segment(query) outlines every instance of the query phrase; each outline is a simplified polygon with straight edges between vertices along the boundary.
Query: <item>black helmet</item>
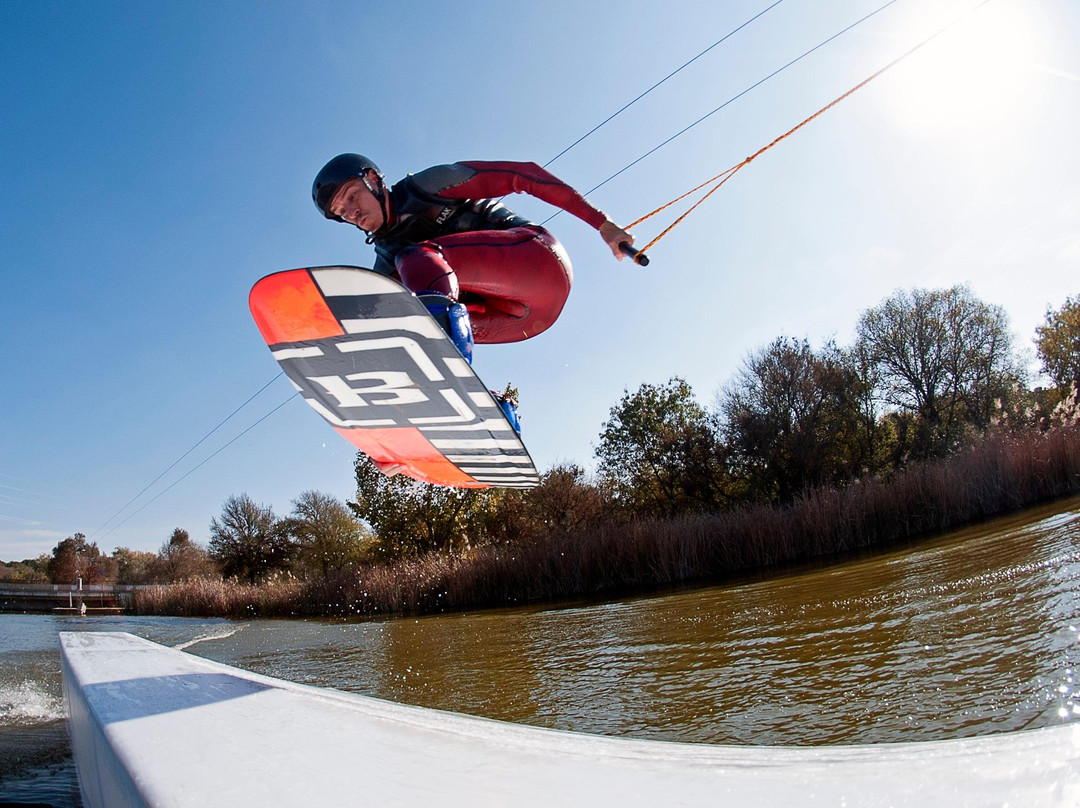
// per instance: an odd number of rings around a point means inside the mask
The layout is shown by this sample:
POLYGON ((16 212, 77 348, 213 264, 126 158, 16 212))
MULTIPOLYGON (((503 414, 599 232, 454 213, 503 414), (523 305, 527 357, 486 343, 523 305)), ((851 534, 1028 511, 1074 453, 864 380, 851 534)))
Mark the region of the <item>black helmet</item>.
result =
POLYGON ((376 164, 361 154, 346 153, 334 157, 318 172, 312 187, 312 196, 316 206, 326 218, 342 222, 340 217, 333 215, 329 209, 332 199, 342 184, 353 178, 361 178, 369 170, 373 170, 382 180, 384 176, 376 164))

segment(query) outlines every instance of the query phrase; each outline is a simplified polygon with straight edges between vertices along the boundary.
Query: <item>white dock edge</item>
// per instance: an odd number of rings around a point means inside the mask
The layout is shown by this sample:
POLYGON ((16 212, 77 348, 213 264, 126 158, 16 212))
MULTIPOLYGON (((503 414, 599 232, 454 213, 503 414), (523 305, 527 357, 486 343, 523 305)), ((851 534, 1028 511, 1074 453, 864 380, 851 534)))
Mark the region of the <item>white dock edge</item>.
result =
POLYGON ((124 808, 128 806, 441 806, 589 806, 903 806, 987 806, 1021 808, 1080 805, 1080 724, 954 741, 837 747, 737 747, 630 740, 548 730, 414 707, 258 676, 121 633, 64 632, 60 635, 69 726, 83 797, 89 808, 124 808))

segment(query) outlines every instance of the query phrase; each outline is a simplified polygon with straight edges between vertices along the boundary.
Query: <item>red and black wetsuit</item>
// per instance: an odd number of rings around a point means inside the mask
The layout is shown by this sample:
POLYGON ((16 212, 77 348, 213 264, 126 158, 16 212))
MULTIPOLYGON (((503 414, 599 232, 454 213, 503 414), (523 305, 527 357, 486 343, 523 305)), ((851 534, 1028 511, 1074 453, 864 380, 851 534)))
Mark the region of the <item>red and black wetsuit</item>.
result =
POLYGON ((375 270, 398 278, 412 291, 434 290, 460 299, 470 311, 475 340, 479 343, 519 342, 542 332, 552 325, 565 304, 572 282, 572 268, 565 250, 551 234, 500 204, 496 199, 513 192, 525 192, 577 216, 597 229, 608 219, 577 192, 534 163, 470 161, 432 167, 402 180, 389 189, 387 224, 370 235, 377 255, 375 270))

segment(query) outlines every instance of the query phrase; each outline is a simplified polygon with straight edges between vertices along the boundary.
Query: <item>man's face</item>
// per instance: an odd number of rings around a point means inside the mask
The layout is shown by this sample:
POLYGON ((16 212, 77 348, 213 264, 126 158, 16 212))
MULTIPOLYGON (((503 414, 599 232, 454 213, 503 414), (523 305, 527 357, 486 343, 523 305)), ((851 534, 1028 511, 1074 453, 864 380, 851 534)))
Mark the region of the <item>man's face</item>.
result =
POLYGON ((330 202, 329 209, 332 214, 353 225, 367 232, 374 232, 384 225, 385 219, 381 204, 364 182, 365 177, 373 187, 379 178, 370 170, 364 178, 354 178, 343 183, 330 202))

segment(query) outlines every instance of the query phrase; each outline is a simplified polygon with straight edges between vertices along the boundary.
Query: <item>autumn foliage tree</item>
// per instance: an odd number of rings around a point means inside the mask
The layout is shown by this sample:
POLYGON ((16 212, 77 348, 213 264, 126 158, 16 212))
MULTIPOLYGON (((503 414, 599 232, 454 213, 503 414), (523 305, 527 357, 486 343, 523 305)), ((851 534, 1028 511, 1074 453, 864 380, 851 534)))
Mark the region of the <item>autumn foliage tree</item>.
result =
POLYGON ((710 415, 695 399, 690 385, 678 376, 661 385, 643 384, 634 394, 625 390, 621 401, 611 409, 609 419, 604 423, 595 453, 599 461, 599 476, 619 504, 636 513, 667 517, 687 512, 714 510, 725 500, 723 452, 717 441, 715 423, 710 415))
POLYGON ((245 494, 226 499, 220 519, 211 520, 209 549, 211 557, 219 564, 224 576, 242 578, 253 584, 273 571, 286 568, 291 560, 293 547, 284 524, 275 517, 271 507, 256 504, 245 494))
POLYGON ((286 521, 287 528, 295 543, 297 561, 307 570, 325 577, 365 559, 370 552, 372 540, 370 532, 343 503, 331 496, 317 491, 305 491, 293 503, 293 512, 286 521))
POLYGON ((743 482, 745 498, 755 501, 788 502, 807 488, 844 481, 859 474, 873 454, 873 447, 865 442, 868 432, 861 407, 859 375, 832 342, 816 353, 807 341, 780 337, 766 347, 750 354, 719 400, 725 442, 729 449, 732 472, 743 482))
POLYGON ((372 547, 375 557, 386 560, 412 556, 427 552, 460 550, 470 544, 470 537, 482 532, 482 523, 487 512, 487 500, 491 495, 484 490, 451 488, 424 484, 402 475, 389 477, 381 473, 363 453, 357 455, 355 467, 357 486, 356 502, 349 504, 355 516, 370 526, 376 536, 372 547))
POLYGON ((604 491, 590 481, 582 467, 571 463, 560 463, 542 474, 538 487, 516 493, 525 500, 530 521, 546 532, 583 530, 596 526, 609 511, 609 502, 604 491))
POLYGON ((897 292, 862 315, 857 326, 857 351, 866 357, 874 373, 877 394, 887 407, 912 417, 914 427, 908 440, 908 450, 914 458, 940 457, 956 449, 966 430, 984 431, 997 410, 1014 392, 1023 377, 1012 351, 1008 320, 1003 308, 980 302, 965 285, 943 290, 917 289, 897 292))
POLYGON ((163 543, 153 567, 156 579, 161 582, 176 582, 209 576, 215 572, 215 568, 206 549, 191 541, 188 531, 178 527, 173 530, 168 540, 163 543))
POLYGON ((75 533, 73 537, 62 540, 54 549, 48 567, 49 578, 52 583, 61 584, 76 584, 80 579, 84 583, 91 584, 111 582, 116 578, 117 566, 114 560, 102 554, 96 543, 88 542, 84 534, 75 533))
POLYGON ((560 463, 541 474, 538 487, 524 490, 504 490, 491 495, 485 500, 486 516, 483 520, 484 538, 488 543, 507 545, 515 543, 543 541, 557 534, 594 528, 611 514, 611 499, 606 490, 591 481, 582 467, 571 463, 560 463))
POLYGON ((117 565, 117 583, 127 585, 139 585, 148 584, 154 581, 155 567, 158 561, 158 555, 152 552, 135 550, 125 547, 117 547, 111 555, 117 565))
POLYGON ((1050 376, 1056 386, 1063 389, 1075 385, 1080 386, 1080 295, 1075 298, 1068 298, 1061 308, 1056 310, 1048 308, 1044 323, 1036 329, 1036 348, 1042 364, 1042 370, 1050 376))

